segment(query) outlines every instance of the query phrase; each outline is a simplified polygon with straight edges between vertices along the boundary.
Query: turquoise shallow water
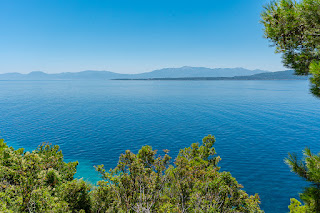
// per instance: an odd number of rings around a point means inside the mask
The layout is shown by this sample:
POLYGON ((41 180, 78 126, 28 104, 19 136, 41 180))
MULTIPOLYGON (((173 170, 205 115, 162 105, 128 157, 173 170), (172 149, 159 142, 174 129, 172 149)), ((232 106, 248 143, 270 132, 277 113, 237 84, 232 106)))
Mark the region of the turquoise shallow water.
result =
POLYGON ((261 206, 267 212, 288 212, 289 197, 297 197, 306 184, 293 174, 283 161, 289 151, 300 153, 307 145, 315 152, 320 152, 320 101, 309 94, 307 81, 89 81, 0 81, 0 135, 10 146, 34 149, 43 141, 60 145, 67 160, 78 160, 80 163, 77 176, 93 182, 100 178, 93 168, 93 165, 103 164, 108 168, 114 167, 120 154, 129 149, 135 152, 144 145, 148 144, 159 150, 169 149, 172 157, 176 156, 178 150, 200 140, 208 134, 214 134, 217 140, 215 147, 222 160, 220 164, 223 170, 230 171, 250 194, 259 193, 262 202, 261 206))

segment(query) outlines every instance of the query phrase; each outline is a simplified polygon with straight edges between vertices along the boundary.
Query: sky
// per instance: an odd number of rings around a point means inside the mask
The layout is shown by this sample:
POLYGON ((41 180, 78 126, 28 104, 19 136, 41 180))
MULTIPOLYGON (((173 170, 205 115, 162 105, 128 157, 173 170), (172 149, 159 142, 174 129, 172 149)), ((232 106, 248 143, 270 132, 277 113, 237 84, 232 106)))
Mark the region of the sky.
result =
POLYGON ((76 72, 86 70, 104 70, 121 73, 141 73, 163 68, 188 66, 216 68, 229 68, 238 67, 276 71, 286 69, 282 66, 280 54, 276 54, 267 39, 263 38, 263 27, 260 23, 260 13, 268 0, 145 0, 0 0, 0 73, 16 72, 27 73, 34 71, 42 71, 47 73, 76 72))

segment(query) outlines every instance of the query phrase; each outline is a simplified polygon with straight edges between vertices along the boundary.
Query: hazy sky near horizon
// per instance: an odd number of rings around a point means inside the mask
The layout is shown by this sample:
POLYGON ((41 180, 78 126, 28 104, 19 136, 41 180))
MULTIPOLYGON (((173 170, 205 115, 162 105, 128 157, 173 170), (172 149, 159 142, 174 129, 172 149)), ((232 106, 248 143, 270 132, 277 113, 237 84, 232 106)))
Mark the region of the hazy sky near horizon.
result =
POLYGON ((280 54, 274 54, 274 48, 269 47, 269 42, 263 38, 263 26, 259 23, 261 10, 268 0, 152 0, 18 0, 0 0, 0 73, 16 72, 27 73, 40 70, 48 73, 69 72, 74 72, 86 70, 106 70, 121 73, 140 73, 166 67, 199 66, 214 68, 227 67, 242 67, 250 69, 260 69, 274 71, 283 70, 280 54))

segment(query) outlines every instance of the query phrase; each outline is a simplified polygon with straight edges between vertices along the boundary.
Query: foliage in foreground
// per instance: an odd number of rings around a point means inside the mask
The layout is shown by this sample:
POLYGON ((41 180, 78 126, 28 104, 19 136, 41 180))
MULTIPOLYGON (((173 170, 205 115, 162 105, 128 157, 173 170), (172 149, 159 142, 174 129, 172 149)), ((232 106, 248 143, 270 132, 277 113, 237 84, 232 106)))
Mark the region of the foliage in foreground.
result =
POLYGON ((87 200, 82 197, 86 197, 89 192, 90 187, 83 180, 74 180, 73 177, 76 171, 77 162, 64 163, 63 156, 58 146, 42 145, 32 152, 26 152, 22 149, 15 150, 5 144, 3 140, 0 140, 0 206, 1 212, 75 212, 81 209, 90 209, 82 203, 87 200))
POLYGON ((300 199, 304 202, 305 206, 301 206, 301 203, 295 199, 291 199, 291 205, 289 206, 290 212, 294 213, 305 212, 320 212, 320 153, 317 155, 313 154, 307 147, 304 152, 304 159, 299 161, 295 154, 289 154, 289 156, 286 160, 286 163, 291 167, 292 171, 307 181, 310 182, 310 186, 305 188, 303 192, 300 195, 300 199))
POLYGON ((203 139, 202 144, 196 143, 187 148, 180 150, 179 154, 171 165, 171 157, 167 154, 161 157, 157 155, 157 151, 148 146, 144 146, 137 154, 127 151, 120 156, 118 165, 107 173, 102 165, 95 168, 103 175, 103 180, 98 182, 97 186, 92 186, 81 179, 73 179, 78 162, 65 163, 58 146, 52 146, 45 143, 32 152, 26 152, 22 149, 15 150, 5 144, 3 140, 0 140, 0 212, 261 212, 259 205, 259 195, 249 196, 245 191, 241 190, 242 186, 227 172, 220 172, 217 165, 220 159, 216 154, 213 145, 215 141, 214 137, 209 135, 203 139))
POLYGON ((276 48, 276 53, 282 53, 283 62, 286 67, 294 69, 297 75, 304 75, 313 74, 310 80, 312 85, 311 91, 315 96, 320 97, 320 18, 320 0, 303 0, 299 1, 291 0, 276 0, 267 5, 261 15, 265 33, 265 37, 271 41, 276 48))
MULTIPOLYGON (((271 41, 276 48, 276 53, 282 53, 283 62, 286 67, 293 68, 298 75, 305 75, 312 74, 310 81, 312 86, 310 90, 315 96, 320 98, 320 0, 303 0, 299 1, 293 0, 275 0, 266 6, 261 15, 265 33, 265 37, 271 41)), ((285 162, 291 167, 292 171, 312 184, 308 187, 304 191, 300 196, 305 205, 302 205, 297 199, 292 199, 289 208, 291 213, 310 212, 320 212, 320 155, 312 154, 308 148, 304 152, 304 160, 298 160, 296 155, 289 154, 289 158, 285 162)))

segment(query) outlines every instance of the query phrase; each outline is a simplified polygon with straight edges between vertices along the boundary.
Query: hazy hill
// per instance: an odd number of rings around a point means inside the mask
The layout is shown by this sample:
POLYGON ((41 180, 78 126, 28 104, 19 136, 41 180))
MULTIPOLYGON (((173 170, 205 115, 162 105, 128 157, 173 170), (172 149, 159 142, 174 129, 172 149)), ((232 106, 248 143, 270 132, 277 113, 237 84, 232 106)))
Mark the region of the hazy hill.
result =
POLYGON ((267 72, 268 71, 258 70, 250 70, 242 68, 218 68, 214 69, 202 67, 192 67, 184 66, 186 67, 176 68, 166 68, 158 70, 155 70, 151 72, 133 75, 130 75, 130 78, 171 78, 192 77, 224 77, 243 76, 250 75, 267 72))
POLYGON ((98 80, 98 79, 102 80, 107 79, 118 78, 126 76, 126 75, 119 74, 107 71, 89 71, 75 72, 73 73, 69 72, 54 74, 49 74, 39 71, 35 71, 28 74, 12 73, 0 74, 0 80, 71 80, 75 79, 92 80, 98 80))
POLYGON ((309 76, 303 76, 295 75, 293 70, 285 70, 287 71, 270 72, 266 73, 262 73, 249 76, 237 76, 233 78, 235 79, 244 79, 253 80, 305 80, 309 79, 309 76))
POLYGON ((268 72, 251 75, 245 76, 224 77, 192 77, 172 78, 139 78, 141 79, 130 78, 114 79, 117 80, 306 80, 310 77, 308 76, 300 76, 294 75, 294 71, 292 70, 286 70, 288 71, 268 72))
POLYGON ((180 68, 167 68, 139 74, 121 74, 108 71, 89 71, 75 72, 73 73, 69 72, 54 74, 49 74, 39 71, 35 71, 28 74, 12 73, 0 74, 0 80, 71 80, 75 79, 92 80, 100 80, 120 78, 128 78, 132 79, 145 78, 172 78, 195 77, 224 77, 243 76, 256 74, 266 72, 261 70, 249 70, 242 68, 220 68, 214 69, 202 67, 182 67, 180 68))

